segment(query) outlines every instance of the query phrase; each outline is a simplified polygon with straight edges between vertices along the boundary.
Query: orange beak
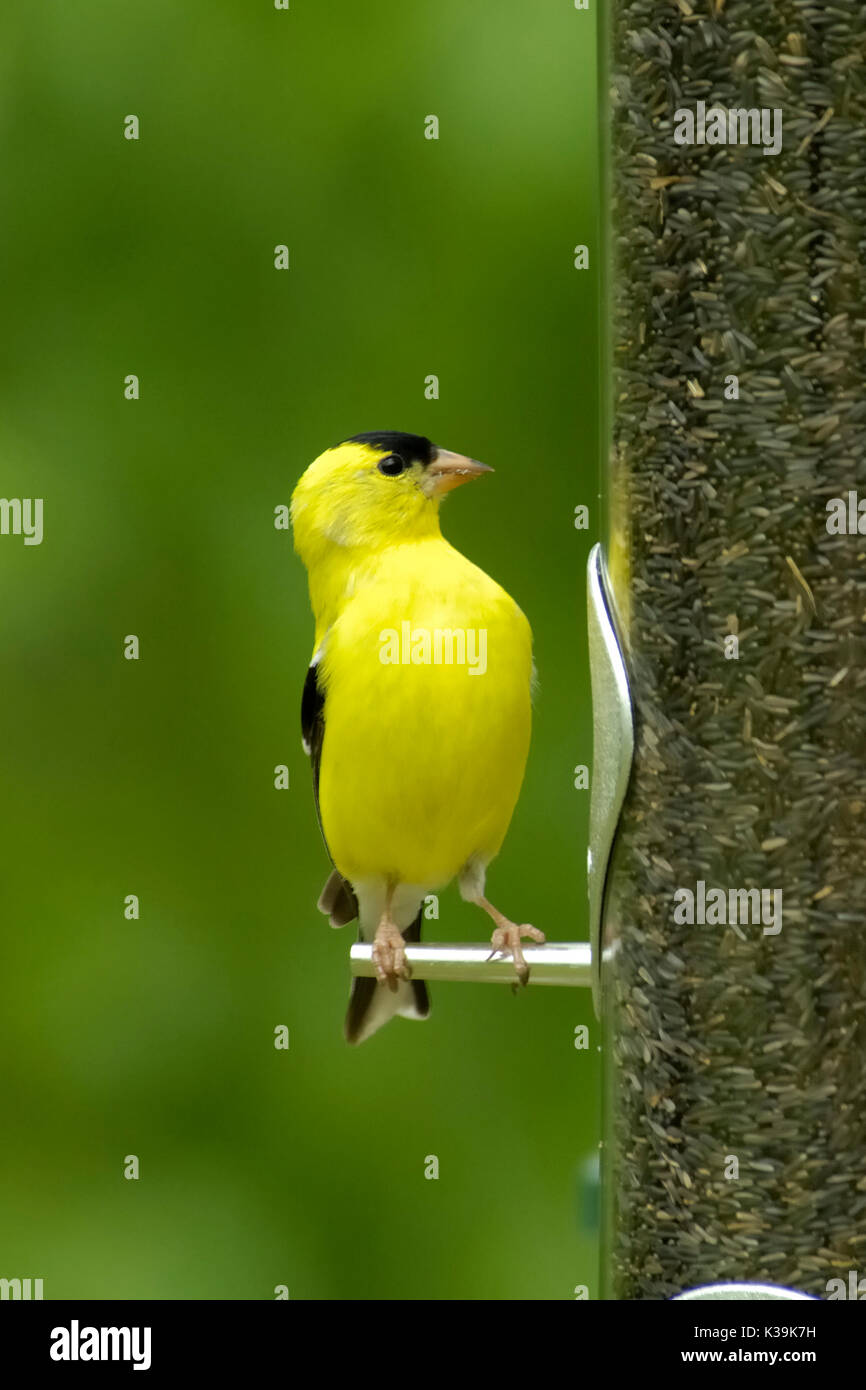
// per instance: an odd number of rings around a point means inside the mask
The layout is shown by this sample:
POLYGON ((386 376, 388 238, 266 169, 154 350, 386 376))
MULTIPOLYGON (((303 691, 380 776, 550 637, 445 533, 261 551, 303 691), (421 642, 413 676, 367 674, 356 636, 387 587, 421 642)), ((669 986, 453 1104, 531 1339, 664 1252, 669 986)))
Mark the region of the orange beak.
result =
POLYGON ((424 490, 432 497, 439 497, 468 481, 485 473, 494 471, 489 466, 467 457, 442 449, 437 449, 436 457, 426 470, 426 474, 424 490))

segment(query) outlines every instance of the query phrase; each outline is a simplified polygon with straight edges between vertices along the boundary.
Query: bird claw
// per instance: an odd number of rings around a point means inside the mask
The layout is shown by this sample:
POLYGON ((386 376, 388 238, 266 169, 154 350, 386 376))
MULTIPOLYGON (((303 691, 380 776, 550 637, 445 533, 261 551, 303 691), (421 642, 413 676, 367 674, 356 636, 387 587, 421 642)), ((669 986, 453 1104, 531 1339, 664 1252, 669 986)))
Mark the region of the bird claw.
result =
POLYGON ((498 954, 510 954, 513 960, 519 985, 524 987, 529 983, 530 969, 524 958, 521 941, 524 936, 539 944, 543 944, 546 938, 543 932, 529 924, 517 924, 505 921, 494 929, 491 938, 492 948, 488 961, 498 954))
POLYGON ((411 969, 406 959, 404 938, 401 932, 393 923, 383 921, 377 929, 372 948, 372 957, 378 982, 386 985, 392 993, 397 991, 399 981, 411 979, 411 969))

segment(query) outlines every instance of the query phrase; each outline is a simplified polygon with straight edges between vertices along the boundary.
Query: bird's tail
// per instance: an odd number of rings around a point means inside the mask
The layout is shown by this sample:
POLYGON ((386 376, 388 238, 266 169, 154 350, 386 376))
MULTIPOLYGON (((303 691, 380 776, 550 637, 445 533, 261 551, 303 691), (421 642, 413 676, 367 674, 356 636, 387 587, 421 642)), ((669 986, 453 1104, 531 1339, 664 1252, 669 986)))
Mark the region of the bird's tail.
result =
MULTIPOLYGON (((356 977, 353 981, 345 1025, 345 1037, 350 1044, 360 1044, 396 1015, 416 1019, 426 1018, 430 1010, 430 1002, 425 984, 421 981, 399 981, 396 991, 370 977, 356 977)), ((413 922, 402 931, 406 942, 419 942, 421 937, 422 903, 413 922)), ((364 935, 362 922, 361 940, 364 935)))

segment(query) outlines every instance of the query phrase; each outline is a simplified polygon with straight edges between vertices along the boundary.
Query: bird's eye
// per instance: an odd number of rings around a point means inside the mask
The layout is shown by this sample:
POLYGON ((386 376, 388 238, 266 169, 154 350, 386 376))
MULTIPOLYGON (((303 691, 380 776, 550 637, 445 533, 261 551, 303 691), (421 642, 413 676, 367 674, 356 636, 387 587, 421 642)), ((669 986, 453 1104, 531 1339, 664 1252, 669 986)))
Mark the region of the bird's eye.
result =
POLYGON ((395 477, 402 473, 406 468, 406 464, 403 458, 396 454, 390 454, 378 462, 378 468, 381 473, 390 477, 395 477))

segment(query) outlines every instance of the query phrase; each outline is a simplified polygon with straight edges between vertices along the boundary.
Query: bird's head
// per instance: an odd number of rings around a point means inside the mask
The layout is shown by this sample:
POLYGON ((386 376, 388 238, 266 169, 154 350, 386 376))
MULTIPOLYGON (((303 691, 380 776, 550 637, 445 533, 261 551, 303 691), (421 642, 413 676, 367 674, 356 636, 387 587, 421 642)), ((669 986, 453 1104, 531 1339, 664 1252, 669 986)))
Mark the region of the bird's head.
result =
POLYGON ((359 434, 322 453, 305 471, 294 490, 291 511, 296 549, 304 560, 310 558, 324 545, 352 548, 378 548, 403 541, 420 539, 438 533, 438 507, 442 496, 468 480, 492 470, 477 461, 439 448, 424 436, 386 431, 359 434))

